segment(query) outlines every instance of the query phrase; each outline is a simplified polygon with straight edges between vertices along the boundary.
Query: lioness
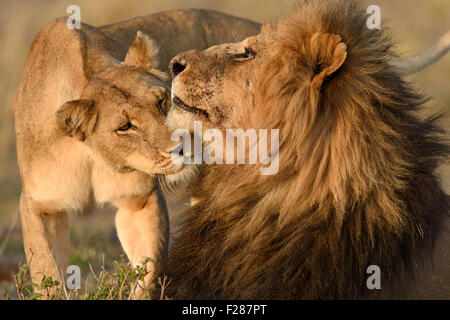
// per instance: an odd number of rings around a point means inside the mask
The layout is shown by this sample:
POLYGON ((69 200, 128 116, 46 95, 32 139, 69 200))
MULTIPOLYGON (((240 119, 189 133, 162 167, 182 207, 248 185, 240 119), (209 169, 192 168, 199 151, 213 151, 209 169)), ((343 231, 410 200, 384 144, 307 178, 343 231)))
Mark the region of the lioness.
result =
MULTIPOLYGON (((369 30, 366 25, 367 14, 355 1, 305 1, 275 26, 268 26, 258 35, 240 42, 214 46, 204 51, 194 50, 180 54, 171 62, 173 106, 166 121, 173 129, 183 127, 193 131, 193 120, 201 121, 203 128, 228 129, 279 129, 279 149, 272 153, 272 157, 279 157, 279 171, 273 176, 260 175, 260 165, 205 165, 191 187, 196 203, 185 214, 180 234, 169 253, 168 271, 172 281, 170 291, 174 298, 207 299, 311 299, 362 298, 412 284, 395 297, 404 297, 423 290, 409 277, 410 271, 430 257, 435 240, 444 235, 441 231, 450 211, 450 199, 441 186, 434 172, 440 161, 449 157, 450 147, 442 137, 436 118, 420 119, 417 112, 425 101, 399 74, 400 66, 392 63, 392 44, 384 30, 369 30), (382 282, 373 286, 369 277, 377 269, 382 282)), ((441 262, 437 274, 430 268, 420 270, 420 274, 435 285, 421 297, 450 297, 450 281, 448 239, 439 245, 447 250, 443 256, 434 256, 441 262)), ((450 45, 447 37, 430 51, 421 56, 436 57, 447 52, 450 45)), ((418 59, 409 59, 417 64, 418 59)))
POLYGON ((117 232, 121 243, 132 264, 136 267, 146 256, 154 260, 146 265, 149 271, 145 285, 150 285, 157 269, 163 264, 168 242, 168 225, 166 205, 156 180, 156 174, 175 174, 182 166, 173 165, 168 152, 175 146, 164 124, 169 99, 168 78, 164 72, 170 59, 177 53, 192 48, 205 48, 216 43, 232 41, 258 32, 259 24, 213 11, 197 10, 179 10, 137 18, 98 28, 83 24, 80 30, 68 29, 65 18, 57 19, 40 32, 30 48, 21 82, 16 92, 14 104, 17 141, 18 163, 23 185, 20 203, 25 252, 30 265, 33 281, 39 283, 43 274, 64 282, 65 267, 67 263, 69 244, 69 229, 67 211, 82 210, 91 200, 99 203, 110 202, 119 208, 116 215, 117 232), (161 45, 159 52, 155 40, 161 45))

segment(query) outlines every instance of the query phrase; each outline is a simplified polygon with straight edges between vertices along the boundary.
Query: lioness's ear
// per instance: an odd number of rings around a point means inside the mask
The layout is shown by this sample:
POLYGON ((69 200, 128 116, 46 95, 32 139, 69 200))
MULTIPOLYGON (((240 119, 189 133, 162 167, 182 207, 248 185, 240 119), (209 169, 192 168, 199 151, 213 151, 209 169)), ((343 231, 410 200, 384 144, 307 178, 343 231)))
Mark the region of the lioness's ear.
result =
POLYGON ((317 62, 315 66, 313 77, 311 82, 311 86, 316 88, 321 86, 326 78, 337 71, 343 64, 347 56, 347 45, 341 41, 342 39, 339 35, 327 33, 314 33, 310 40, 310 50, 313 57, 317 62))
POLYGON ((95 101, 82 99, 83 100, 76 100, 67 102, 60 107, 56 114, 56 127, 58 131, 64 135, 76 138, 81 141, 85 140, 86 136, 92 132, 95 126, 97 115, 97 111, 95 107, 95 101))
POLYGON ((167 78, 166 74, 158 70, 159 64, 158 57, 157 57, 159 49, 156 43, 144 33, 139 30, 133 43, 130 47, 124 60, 123 64, 140 67, 153 74, 158 77, 167 78))

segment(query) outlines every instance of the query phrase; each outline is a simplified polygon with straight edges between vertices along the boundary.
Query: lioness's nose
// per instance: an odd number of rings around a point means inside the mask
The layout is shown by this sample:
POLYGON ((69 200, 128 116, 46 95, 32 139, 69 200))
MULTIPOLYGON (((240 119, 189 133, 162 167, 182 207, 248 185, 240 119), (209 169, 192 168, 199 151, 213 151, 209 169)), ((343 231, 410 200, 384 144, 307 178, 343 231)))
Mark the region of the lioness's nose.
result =
POLYGON ((187 61, 184 57, 180 57, 176 56, 178 57, 173 58, 170 64, 170 71, 172 75, 172 78, 174 78, 179 74, 185 70, 187 66, 187 61))

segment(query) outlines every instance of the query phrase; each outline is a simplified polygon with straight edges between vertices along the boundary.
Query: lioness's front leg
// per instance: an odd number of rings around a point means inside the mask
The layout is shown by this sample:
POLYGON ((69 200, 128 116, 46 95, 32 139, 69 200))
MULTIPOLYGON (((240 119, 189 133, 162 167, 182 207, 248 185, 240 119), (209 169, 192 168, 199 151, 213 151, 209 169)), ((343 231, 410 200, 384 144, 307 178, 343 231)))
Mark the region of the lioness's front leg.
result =
MULTIPOLYGON (((31 277, 33 282, 40 284, 43 276, 44 275, 58 281, 61 285, 65 285, 64 276, 68 258, 69 246, 69 226, 67 212, 57 210, 50 204, 45 204, 35 201, 23 191, 20 200, 20 209, 24 242, 24 247, 28 263, 30 264, 31 277)), ((54 294, 57 287, 53 287, 48 290, 44 289, 37 291, 45 296, 47 293, 54 294)))
POLYGON ((135 267, 142 264, 143 259, 150 258, 152 260, 146 263, 146 267, 148 272, 144 279, 144 283, 139 283, 135 289, 134 297, 139 298, 145 297, 145 292, 151 292, 155 285, 155 281, 163 269, 167 255, 169 228, 168 216, 166 204, 162 194, 158 187, 147 196, 123 199, 114 203, 119 207, 117 212, 115 221, 118 235, 123 248, 133 266, 135 267))

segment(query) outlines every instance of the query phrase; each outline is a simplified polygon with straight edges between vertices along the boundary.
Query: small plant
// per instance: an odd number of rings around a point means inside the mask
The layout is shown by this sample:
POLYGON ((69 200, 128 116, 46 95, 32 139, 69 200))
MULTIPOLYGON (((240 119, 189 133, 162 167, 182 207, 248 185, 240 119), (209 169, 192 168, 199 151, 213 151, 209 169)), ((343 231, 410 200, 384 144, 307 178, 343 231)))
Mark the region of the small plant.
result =
MULTIPOLYGON (((144 282, 145 277, 148 273, 147 268, 147 263, 154 261, 149 258, 145 258, 141 266, 133 267, 122 259, 122 261, 114 261, 113 266, 114 271, 107 271, 103 263, 100 267, 100 271, 97 274, 90 263, 91 279, 86 279, 86 287, 82 290, 68 290, 61 285, 59 281, 54 280, 50 277, 43 275, 40 284, 34 283, 31 279, 29 264, 21 264, 17 273, 13 275, 19 300, 34 300, 38 299, 55 300, 125 300, 136 299, 136 291, 142 292, 138 299, 151 299, 150 290, 144 286, 144 282)), ((157 285, 160 286, 160 299, 165 300, 169 299, 165 294, 165 290, 170 283, 165 275, 163 279, 157 278, 157 285)), ((10 299, 9 294, 5 293, 4 299, 10 299)))
POLYGON ((29 264, 21 264, 17 273, 13 275, 14 280, 19 300, 35 300, 40 298, 51 299, 61 299, 63 296, 61 287, 59 281, 54 280, 50 277, 43 275, 41 282, 38 284, 32 281, 30 272, 29 268, 29 264), (39 290, 39 292, 34 292, 35 290, 39 290))

